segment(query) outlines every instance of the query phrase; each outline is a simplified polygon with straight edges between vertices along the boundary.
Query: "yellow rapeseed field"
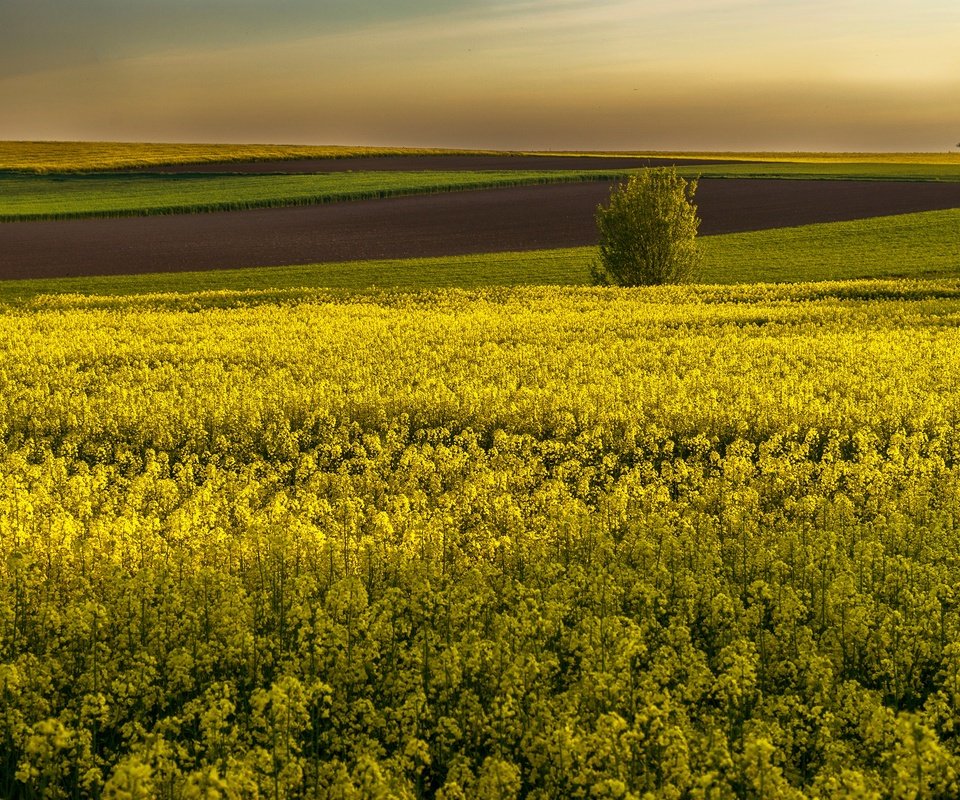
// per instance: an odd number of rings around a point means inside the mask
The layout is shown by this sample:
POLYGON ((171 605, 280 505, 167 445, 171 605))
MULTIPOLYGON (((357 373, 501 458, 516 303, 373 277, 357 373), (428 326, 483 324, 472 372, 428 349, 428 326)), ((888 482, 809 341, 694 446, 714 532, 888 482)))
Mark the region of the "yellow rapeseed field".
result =
POLYGON ((304 297, 285 303, 284 294, 115 298, 48 297, 0 314, 0 793, 4 797, 799 798, 952 797, 960 790, 960 535, 960 283, 855 282, 634 290, 538 288, 304 297))

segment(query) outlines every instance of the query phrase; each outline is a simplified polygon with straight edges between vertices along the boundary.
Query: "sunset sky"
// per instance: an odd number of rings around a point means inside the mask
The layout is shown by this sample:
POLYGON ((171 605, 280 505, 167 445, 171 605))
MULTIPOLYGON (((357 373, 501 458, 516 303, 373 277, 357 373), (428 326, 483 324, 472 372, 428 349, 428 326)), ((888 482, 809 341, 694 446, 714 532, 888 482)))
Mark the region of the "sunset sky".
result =
POLYGON ((541 149, 770 150, 952 150, 960 140, 960 1, 951 0, 377 0, 0 0, 0 139, 72 139, 357 144, 541 149))

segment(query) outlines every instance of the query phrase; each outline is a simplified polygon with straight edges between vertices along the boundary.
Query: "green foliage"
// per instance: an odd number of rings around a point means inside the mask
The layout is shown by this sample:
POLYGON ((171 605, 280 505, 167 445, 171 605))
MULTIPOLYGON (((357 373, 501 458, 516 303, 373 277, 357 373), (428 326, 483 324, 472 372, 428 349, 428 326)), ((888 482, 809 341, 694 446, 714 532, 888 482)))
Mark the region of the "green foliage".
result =
POLYGON ((640 172, 612 190, 608 206, 598 206, 596 217, 599 235, 599 258, 591 272, 595 283, 628 286, 679 283, 691 280, 700 264, 702 255, 696 236, 699 224, 693 199, 697 180, 687 181, 673 169, 657 168, 640 172))

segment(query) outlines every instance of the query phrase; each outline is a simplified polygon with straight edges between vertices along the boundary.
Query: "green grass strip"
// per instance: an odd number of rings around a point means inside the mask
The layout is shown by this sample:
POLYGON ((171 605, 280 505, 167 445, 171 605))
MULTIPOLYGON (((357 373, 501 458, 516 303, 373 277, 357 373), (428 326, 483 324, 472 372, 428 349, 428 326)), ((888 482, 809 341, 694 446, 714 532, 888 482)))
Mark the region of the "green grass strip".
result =
POLYGON ((944 210, 840 222, 704 237, 705 259, 702 281, 712 283, 790 282, 902 278, 919 279, 960 278, 960 209, 944 210))
MULTIPOLYGON (((597 171, 581 170, 503 170, 487 171, 352 172, 315 174, 225 175, 173 174, 78 174, 57 176, 0 173, 0 222, 209 212, 314 204, 405 195, 547 183, 612 180, 629 174, 630 170, 597 171)), ((960 181, 960 165, 818 164, 723 164, 681 168, 680 173, 690 177, 723 178, 865 179, 874 180, 960 181)))
POLYGON ((64 176, 0 175, 0 221, 6 222, 94 217, 112 217, 241 210, 245 209, 304 205, 405 195, 547 183, 612 180, 626 173, 586 171, 504 171, 357 172, 280 175, 114 175, 91 174, 64 176))

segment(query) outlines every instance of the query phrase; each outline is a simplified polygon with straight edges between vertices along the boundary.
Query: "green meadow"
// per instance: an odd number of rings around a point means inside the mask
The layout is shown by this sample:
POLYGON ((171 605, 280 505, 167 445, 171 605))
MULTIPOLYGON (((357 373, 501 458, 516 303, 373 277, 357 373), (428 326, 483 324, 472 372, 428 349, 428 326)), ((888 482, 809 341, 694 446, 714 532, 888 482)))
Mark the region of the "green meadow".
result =
POLYGON ((612 180, 622 173, 577 171, 503 171, 338 172, 334 173, 266 175, 103 174, 51 175, 0 175, 0 221, 129 216, 220 211, 315 204, 406 195, 544 183, 612 180))
MULTIPOLYGON (((206 212, 303 205, 394 196, 534 184, 591 181, 611 181, 629 174, 631 170, 605 171, 575 170, 495 170, 481 171, 341 172, 337 173, 248 175, 236 174, 125 174, 91 173, 44 175, 0 172, 0 221, 12 221, 206 212)), ((960 165, 904 164, 727 164, 679 168, 678 172, 689 177, 720 178, 843 179, 941 181, 960 181, 960 165)))

